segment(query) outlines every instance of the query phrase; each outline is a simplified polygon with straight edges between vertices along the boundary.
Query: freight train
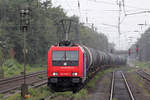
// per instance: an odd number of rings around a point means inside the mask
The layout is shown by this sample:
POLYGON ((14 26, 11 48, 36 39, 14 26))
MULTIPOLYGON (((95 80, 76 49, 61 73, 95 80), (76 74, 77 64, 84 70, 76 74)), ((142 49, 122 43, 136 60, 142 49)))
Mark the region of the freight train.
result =
POLYGON ((51 46, 50 50, 48 52, 48 86, 52 88, 52 90, 57 91, 63 91, 70 90, 74 92, 81 86, 86 82, 92 73, 95 73, 101 69, 106 66, 111 66, 122 65, 126 64, 126 59, 123 57, 107 53, 101 52, 101 51, 86 47, 87 46, 72 43, 69 41, 63 41, 55 45, 51 46))

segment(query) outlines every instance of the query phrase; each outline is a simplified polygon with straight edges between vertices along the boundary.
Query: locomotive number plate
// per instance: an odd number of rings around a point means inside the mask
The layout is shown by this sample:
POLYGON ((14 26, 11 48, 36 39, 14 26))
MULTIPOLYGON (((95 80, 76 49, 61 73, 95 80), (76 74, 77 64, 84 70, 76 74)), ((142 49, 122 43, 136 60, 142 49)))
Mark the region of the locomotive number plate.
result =
POLYGON ((60 75, 65 75, 66 76, 71 74, 69 73, 60 73, 60 75))

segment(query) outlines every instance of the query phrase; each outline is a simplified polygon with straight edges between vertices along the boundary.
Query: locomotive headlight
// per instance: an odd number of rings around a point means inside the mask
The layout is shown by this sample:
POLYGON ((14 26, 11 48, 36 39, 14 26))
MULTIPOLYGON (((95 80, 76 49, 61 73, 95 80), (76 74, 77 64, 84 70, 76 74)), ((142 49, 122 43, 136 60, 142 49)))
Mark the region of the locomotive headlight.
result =
POLYGON ((53 72, 53 76, 57 76, 59 74, 57 72, 53 72))
POLYGON ((72 76, 77 76, 78 74, 79 73, 76 72, 72 73, 72 76))

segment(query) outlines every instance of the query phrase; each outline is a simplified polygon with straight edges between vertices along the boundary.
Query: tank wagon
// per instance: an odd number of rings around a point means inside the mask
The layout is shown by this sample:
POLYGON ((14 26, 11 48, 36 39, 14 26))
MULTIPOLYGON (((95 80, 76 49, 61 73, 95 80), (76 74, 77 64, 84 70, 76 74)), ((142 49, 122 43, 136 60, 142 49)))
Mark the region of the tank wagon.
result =
POLYGON ((109 66, 122 65, 126 64, 126 59, 120 56, 114 55, 107 53, 101 52, 101 51, 90 48, 87 47, 83 45, 73 44, 71 42, 67 41, 63 41, 63 43, 59 43, 58 45, 53 45, 48 52, 48 86, 52 88, 53 90, 58 91, 65 91, 67 90, 76 91, 76 89, 85 83, 88 79, 92 73, 96 73, 99 70, 106 66, 109 66))

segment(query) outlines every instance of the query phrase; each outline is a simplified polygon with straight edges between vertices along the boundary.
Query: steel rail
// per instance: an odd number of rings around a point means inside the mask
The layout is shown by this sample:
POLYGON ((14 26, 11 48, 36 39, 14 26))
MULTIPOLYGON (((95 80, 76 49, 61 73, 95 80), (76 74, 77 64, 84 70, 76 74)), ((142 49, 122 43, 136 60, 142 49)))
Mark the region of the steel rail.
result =
MULTIPOLYGON (((40 80, 31 82, 29 85, 31 85, 37 83, 36 85, 30 86, 34 88, 35 87, 37 87, 47 84, 47 79, 42 79, 40 80)), ((13 90, 17 89, 21 87, 21 85, 16 85, 18 86, 13 86, 13 87, 2 90, 0 90, 0 93, 6 93, 12 90, 13 90)))
MULTIPOLYGON (((17 75, 19 76, 10 77, 12 78, 1 79, 0 81, 0 85, 10 82, 20 80, 24 78, 23 75, 17 75)), ((45 73, 46 75, 46 71, 41 71, 32 73, 26 75, 26 77, 32 77, 36 75, 44 74, 45 73)))
POLYGON ((32 87, 32 88, 36 88, 44 85, 47 84, 48 80, 44 80, 43 82, 39 82, 41 83, 36 82, 37 84, 33 86, 32 87))
POLYGON ((122 71, 121 73, 122 75, 127 88, 131 98, 131 100, 135 100, 135 99, 129 86, 125 76, 122 71))
MULTIPOLYGON (((23 75, 21 75, 19 76, 15 77, 17 76, 10 78, 1 80, 0 83, 0 85, 7 85, 8 84, 9 86, 11 82, 12 84, 12 86, 4 89, 2 90, 0 90, 0 93, 6 93, 12 90, 13 90, 17 89, 21 87, 21 85, 14 85, 13 86, 14 82, 16 82, 17 79, 19 83, 20 84, 21 84, 23 79, 23 75)), ((28 80, 28 84, 31 85, 37 83, 39 83, 33 86, 34 87, 35 86, 36 87, 40 85, 42 85, 46 84, 47 80, 47 78, 43 78, 45 79, 34 80, 30 80, 32 81, 28 80)), ((27 80, 29 77, 29 79, 33 77, 38 77, 40 75, 46 75, 46 71, 38 71, 40 72, 35 72, 27 75, 27 80)))
POLYGON ((150 82, 150 81, 150 74, 144 71, 142 71, 143 73, 148 75, 149 77, 149 78, 148 78, 141 73, 137 71, 136 72, 137 74, 144 79, 145 79, 150 82))
POLYGON ((113 98, 113 94, 114 86, 114 77, 115 79, 114 74, 116 72, 111 73, 113 74, 112 79, 111 85, 111 89, 110 100, 114 99, 113 98))
MULTIPOLYGON (((123 79, 128 92, 131 99, 131 100, 135 100, 135 99, 130 88, 126 79, 122 71, 121 74, 123 79)), ((113 100, 114 89, 115 79, 115 72, 113 72, 112 80, 111 85, 111 90, 110 99, 108 100, 113 100)))
POLYGON ((147 72, 143 70, 144 73, 150 76, 150 74, 147 72))
MULTIPOLYGON (((28 88, 38 88, 43 86, 47 84, 47 80, 43 80, 41 81, 35 85, 28 88)), ((22 92, 20 91, 16 92, 18 93, 22 92)), ((5 91, 2 92, 7 93, 8 91, 7 92, 5 91)), ((8 98, 6 97, 8 96, 4 97, 4 98, 8 98)), ((46 100, 44 99, 42 99, 42 100, 46 100)), ((40 100, 41 100, 41 99, 40 99, 40 100)))
POLYGON ((48 96, 40 100, 48 100, 53 99, 58 96, 54 95, 56 94, 49 96, 48 96))

